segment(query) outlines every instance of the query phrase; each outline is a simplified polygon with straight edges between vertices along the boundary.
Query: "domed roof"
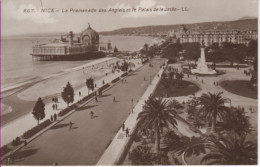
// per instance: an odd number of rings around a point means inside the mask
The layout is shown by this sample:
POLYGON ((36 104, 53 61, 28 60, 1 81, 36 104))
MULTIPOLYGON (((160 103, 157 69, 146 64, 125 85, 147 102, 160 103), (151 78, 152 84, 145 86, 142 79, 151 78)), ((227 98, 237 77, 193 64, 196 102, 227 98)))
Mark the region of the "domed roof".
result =
POLYGON ((88 27, 88 28, 84 30, 81 34, 81 38, 85 37, 83 36, 87 36, 92 40, 99 41, 99 35, 95 30, 91 28, 90 23, 88 27))

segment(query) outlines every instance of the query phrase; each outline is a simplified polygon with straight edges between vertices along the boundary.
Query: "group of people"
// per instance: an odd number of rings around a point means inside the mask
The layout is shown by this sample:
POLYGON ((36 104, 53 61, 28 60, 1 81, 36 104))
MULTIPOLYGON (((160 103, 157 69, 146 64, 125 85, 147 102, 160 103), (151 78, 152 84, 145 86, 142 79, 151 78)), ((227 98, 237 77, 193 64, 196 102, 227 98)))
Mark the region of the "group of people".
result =
POLYGON ((127 127, 125 130, 125 124, 123 123, 122 127, 122 131, 125 131, 126 137, 129 137, 129 129, 127 127))
POLYGON ((58 109, 58 105, 57 104, 53 104, 52 106, 53 110, 57 110, 58 109))
POLYGON ((53 97, 52 100, 53 103, 57 103, 58 101, 58 97, 53 97))

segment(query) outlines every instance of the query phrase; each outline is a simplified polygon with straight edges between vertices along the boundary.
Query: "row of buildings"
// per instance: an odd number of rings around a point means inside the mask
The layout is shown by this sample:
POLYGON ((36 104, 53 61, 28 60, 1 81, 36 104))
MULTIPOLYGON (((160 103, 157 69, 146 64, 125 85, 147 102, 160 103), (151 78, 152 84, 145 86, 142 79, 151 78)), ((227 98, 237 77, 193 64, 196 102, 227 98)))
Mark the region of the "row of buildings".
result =
POLYGON ((227 42, 233 43, 236 44, 243 44, 248 45, 248 43, 252 40, 257 40, 258 38, 258 36, 257 31, 230 31, 224 30, 226 31, 203 31, 195 32, 185 31, 181 31, 181 32, 178 37, 179 38, 181 43, 187 43, 198 42, 200 43, 204 40, 206 46, 209 46, 214 43, 219 43, 220 47, 222 43, 227 42))

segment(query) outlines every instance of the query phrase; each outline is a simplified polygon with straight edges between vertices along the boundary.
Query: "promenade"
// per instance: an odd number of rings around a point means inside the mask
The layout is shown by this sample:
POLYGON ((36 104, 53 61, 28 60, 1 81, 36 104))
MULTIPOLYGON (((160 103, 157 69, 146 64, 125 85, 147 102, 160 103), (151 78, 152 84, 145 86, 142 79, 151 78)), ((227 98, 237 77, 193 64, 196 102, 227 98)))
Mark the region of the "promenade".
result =
MULTIPOLYGON (((27 101, 32 101, 32 99, 36 99, 36 101, 38 97, 46 97, 48 98, 43 98, 45 103, 45 118, 39 122, 41 122, 50 118, 51 115, 56 114, 67 107, 67 104, 61 99, 60 94, 68 81, 70 81, 72 85, 79 85, 76 87, 73 86, 75 91, 74 102, 76 102, 88 94, 88 90, 85 84, 86 78, 93 77, 94 81, 98 88, 103 86, 103 80, 107 83, 112 81, 115 78, 122 75, 123 71, 112 73, 110 67, 107 77, 105 74, 108 70, 105 71, 97 76, 93 76, 93 72, 91 72, 93 65, 96 69, 93 70, 100 70, 102 64, 113 63, 115 64, 116 61, 120 61, 120 59, 114 58, 103 58, 105 59, 96 60, 85 65, 68 70, 58 76, 54 75, 51 77, 47 78, 43 81, 38 83, 27 89, 12 96, 17 96, 27 101), (53 110, 52 105, 53 105, 50 98, 54 96, 59 98, 57 110, 53 110), (81 78, 81 84, 74 83, 73 77, 77 76, 81 78), (83 71, 89 71, 90 74, 83 74, 83 71), (81 98, 79 95, 79 90, 81 93, 81 98)), ((17 111, 20 113, 10 113, 13 114, 17 114, 24 113, 24 115, 2 126, 1 127, 1 146, 7 144, 17 137, 22 135, 24 132, 37 125, 37 121, 33 118, 32 111, 32 107, 23 108, 22 103, 21 106, 13 106, 25 111, 17 111)), ((131 60, 138 68, 138 63, 136 63, 141 61, 137 59, 131 60)))
POLYGON ((150 78, 153 79, 159 70, 159 66, 163 64, 164 60, 152 60, 153 68, 146 65, 136 71, 125 78, 126 82, 122 83, 121 81, 104 93, 102 97, 98 99, 98 102, 92 101, 69 116, 37 138, 15 154, 15 158, 14 165, 52 165, 55 161, 60 165, 95 165, 110 142, 131 112, 134 105, 138 102, 151 81, 150 78), (90 119, 90 111, 94 111, 94 118, 90 119), (69 127, 69 122, 73 123, 71 130, 69 127), (115 96, 116 102, 112 102, 115 96), (146 77, 146 81, 144 81, 144 77, 146 77))

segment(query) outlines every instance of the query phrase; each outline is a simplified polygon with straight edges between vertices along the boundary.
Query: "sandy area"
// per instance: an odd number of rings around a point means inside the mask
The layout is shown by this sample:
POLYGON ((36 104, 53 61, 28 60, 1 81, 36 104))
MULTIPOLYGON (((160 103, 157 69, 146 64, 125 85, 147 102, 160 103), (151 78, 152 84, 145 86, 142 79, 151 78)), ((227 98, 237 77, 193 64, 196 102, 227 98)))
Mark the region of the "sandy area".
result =
MULTIPOLYGON (((24 100, 29 101, 35 101, 40 97, 48 97, 52 95, 60 94, 67 83, 69 81, 72 85, 75 91, 80 88, 86 86, 86 79, 91 77, 95 80, 94 81, 99 79, 105 76, 105 73, 111 73, 111 68, 107 67, 106 62, 103 63, 97 64, 93 70, 92 67, 86 68, 72 72, 65 74, 52 78, 44 80, 41 82, 37 83, 29 88, 24 90, 18 94, 18 97, 24 100), (102 64, 104 69, 100 69, 102 66, 102 64), (48 87, 48 89, 45 88, 48 87)), ((109 64, 115 63, 118 59, 114 59, 110 61, 107 63, 109 64)))

